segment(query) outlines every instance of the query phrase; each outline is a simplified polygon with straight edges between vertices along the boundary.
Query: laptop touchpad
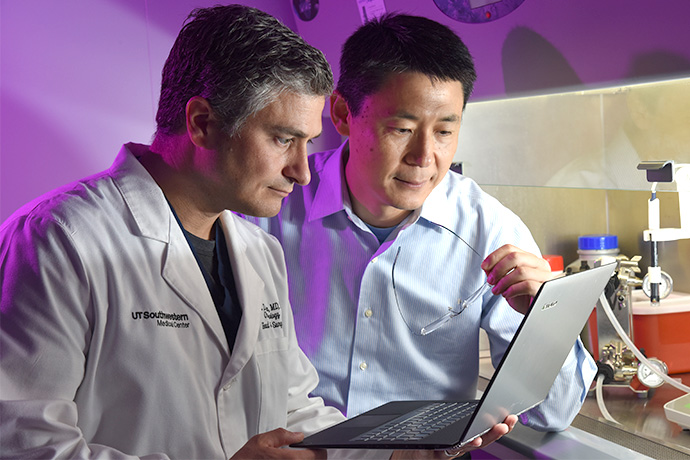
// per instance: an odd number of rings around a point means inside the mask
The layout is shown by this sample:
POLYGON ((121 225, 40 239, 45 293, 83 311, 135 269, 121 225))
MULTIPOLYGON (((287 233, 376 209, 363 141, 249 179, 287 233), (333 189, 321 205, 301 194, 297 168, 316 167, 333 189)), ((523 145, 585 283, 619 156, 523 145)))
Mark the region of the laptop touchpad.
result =
POLYGON ((356 417, 347 421, 347 427, 375 427, 380 425, 398 416, 396 415, 361 415, 358 417, 356 417))

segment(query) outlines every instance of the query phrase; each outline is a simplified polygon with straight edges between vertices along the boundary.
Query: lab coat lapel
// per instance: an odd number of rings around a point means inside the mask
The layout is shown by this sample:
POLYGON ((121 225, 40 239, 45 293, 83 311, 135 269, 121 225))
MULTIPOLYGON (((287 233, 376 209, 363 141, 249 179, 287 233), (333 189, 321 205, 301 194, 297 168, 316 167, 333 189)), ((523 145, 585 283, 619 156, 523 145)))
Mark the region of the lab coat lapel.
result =
POLYGON ((163 263, 163 277, 177 294, 193 309, 198 312, 201 318, 212 332, 214 337, 229 357, 229 347, 217 311, 202 273, 181 228, 170 211, 169 218, 170 231, 168 244, 163 263))
POLYGON ((154 239, 164 243, 162 277, 183 301, 196 311, 212 332, 220 347, 229 355, 229 350, 222 326, 202 273, 187 241, 170 208, 162 191, 136 157, 134 151, 144 147, 128 143, 120 152, 111 169, 112 174, 130 212, 135 226, 142 237, 154 239))
POLYGON ((264 288, 264 283, 249 261, 246 253, 252 249, 248 248, 246 240, 238 233, 235 221, 236 217, 227 211, 220 215, 227 244, 238 296, 242 310, 242 317, 228 370, 228 376, 234 375, 241 370, 254 353, 260 327, 261 316, 261 309, 257 306, 261 305, 264 288))

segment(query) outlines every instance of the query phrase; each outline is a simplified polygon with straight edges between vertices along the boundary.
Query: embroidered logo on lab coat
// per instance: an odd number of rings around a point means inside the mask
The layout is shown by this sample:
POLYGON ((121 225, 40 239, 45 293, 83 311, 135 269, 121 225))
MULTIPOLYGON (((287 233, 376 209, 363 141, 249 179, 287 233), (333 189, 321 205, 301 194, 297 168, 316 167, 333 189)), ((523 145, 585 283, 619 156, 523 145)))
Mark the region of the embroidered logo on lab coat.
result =
POLYGON ((278 302, 273 302, 268 304, 262 303, 262 330, 268 329, 279 328, 283 327, 281 312, 281 308, 278 302))
POLYGON ((189 328, 189 319, 187 314, 168 313, 161 311, 153 312, 155 311, 134 311, 131 313, 133 320, 152 320, 156 321, 156 325, 160 327, 185 328, 189 328))

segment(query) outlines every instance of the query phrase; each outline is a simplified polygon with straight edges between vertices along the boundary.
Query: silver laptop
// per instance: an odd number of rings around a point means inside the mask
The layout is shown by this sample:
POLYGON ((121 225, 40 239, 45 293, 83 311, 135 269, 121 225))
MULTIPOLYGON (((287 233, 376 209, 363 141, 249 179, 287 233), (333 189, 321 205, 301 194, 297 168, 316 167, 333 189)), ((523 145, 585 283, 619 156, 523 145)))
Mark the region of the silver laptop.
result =
POLYGON ((544 400, 598 299, 612 276, 617 264, 613 263, 543 283, 480 400, 466 401, 397 401, 388 403, 307 437, 292 447, 315 448, 416 449, 446 449, 463 445, 489 431, 495 424, 500 423, 510 414, 518 415, 536 406, 544 400))

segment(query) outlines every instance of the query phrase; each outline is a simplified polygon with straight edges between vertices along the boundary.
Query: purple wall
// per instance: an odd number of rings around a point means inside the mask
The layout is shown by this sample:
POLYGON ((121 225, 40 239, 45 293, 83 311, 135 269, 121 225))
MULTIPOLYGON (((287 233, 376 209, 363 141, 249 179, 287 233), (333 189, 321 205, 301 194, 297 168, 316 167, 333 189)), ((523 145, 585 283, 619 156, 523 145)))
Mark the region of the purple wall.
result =
MULTIPOLYGON (((456 21, 444 15, 432 0, 386 0, 387 12, 402 12, 429 17, 450 27, 463 38, 476 60, 478 73, 475 98, 493 98, 527 92, 541 92, 578 86, 616 85, 638 77, 655 78, 681 74, 690 76, 690 0, 669 0, 661 2, 653 0, 579 0, 567 1, 545 0, 527 0, 511 14, 495 21, 482 24, 467 24, 456 21)), ((361 23, 355 1, 322 1, 318 15, 312 21, 306 22, 296 19, 298 31, 312 44, 323 50, 337 73, 340 47, 350 33, 361 23)))
MULTIPOLYGON (((53 188, 108 167, 123 142, 149 142, 153 133, 160 72, 167 53, 186 15, 193 7, 213 5, 217 0, 24 0, 18 1, 2 0, 0 7, 0 222, 24 203, 53 188)), ((512 14, 494 22, 475 25, 459 23, 443 15, 431 0, 386 0, 386 10, 423 15, 448 25, 464 38, 477 61, 479 77, 474 100, 584 86, 618 85, 638 76, 650 79, 690 74, 690 27, 686 24, 690 13, 689 0, 579 0, 575 1, 527 0, 512 14)), ((303 22, 293 14, 291 0, 241 1, 277 16, 304 36, 307 41, 323 50, 337 73, 339 49, 346 37, 361 23, 355 0, 321 0, 319 13, 313 21, 303 22)), ((332 130, 323 140, 334 147, 339 138, 332 130)))
MULTIPOLYGON (((193 8, 218 4, 218 0, 0 0, 0 223, 26 202, 52 189, 109 167, 122 144, 131 141, 149 143, 155 130, 154 122, 162 67, 182 23, 193 8)), ((246 2, 283 19, 289 27, 295 28, 291 4, 286 0, 263 0, 246 2)))

